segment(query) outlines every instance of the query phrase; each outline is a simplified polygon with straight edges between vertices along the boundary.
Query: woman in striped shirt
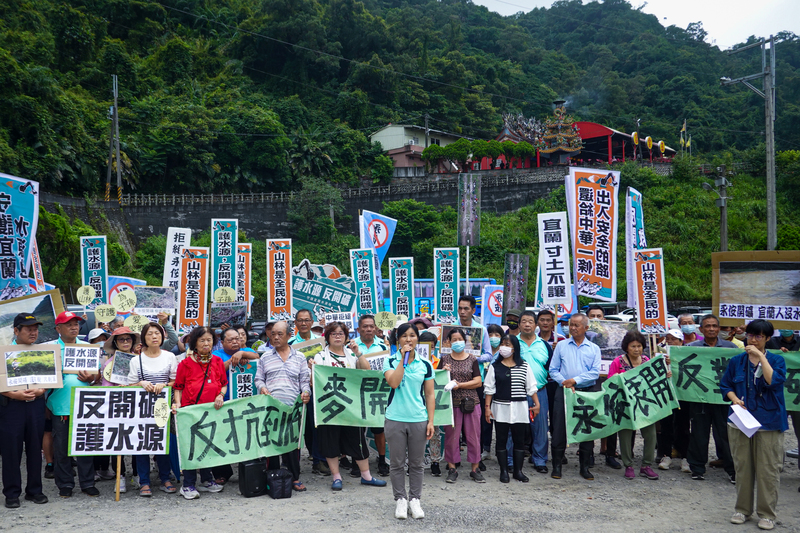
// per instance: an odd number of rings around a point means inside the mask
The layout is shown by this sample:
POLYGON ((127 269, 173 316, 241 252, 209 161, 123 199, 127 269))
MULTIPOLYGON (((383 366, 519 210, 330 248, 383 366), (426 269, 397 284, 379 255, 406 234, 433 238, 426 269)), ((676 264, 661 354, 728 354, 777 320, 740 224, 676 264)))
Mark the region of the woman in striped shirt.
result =
POLYGON ((540 409, 537 393, 537 385, 531 368, 522 360, 519 341, 515 336, 506 334, 502 339, 498 351, 500 356, 488 369, 484 383, 485 403, 485 418, 488 423, 494 418, 496 434, 496 452, 500 470, 500 482, 509 483, 507 441, 510 430, 514 445, 513 478, 524 483, 530 481, 522 471, 524 456, 525 431, 530 431, 529 423, 538 415, 540 409), (528 397, 532 397, 533 405, 528 407, 528 397))
MULTIPOLYGON (((173 353, 160 349, 166 337, 163 327, 156 323, 152 322, 143 327, 141 333, 143 344, 142 352, 131 360, 129 369, 128 384, 141 387, 156 396, 160 395, 165 387, 173 385, 176 378, 177 366, 177 358, 173 353)), ((140 496, 147 497, 153 496, 150 485, 150 455, 140 455, 135 457, 140 480, 140 496)), ((160 490, 169 494, 175 493, 178 489, 170 482, 170 464, 168 455, 155 455, 155 460, 158 466, 161 483, 160 490)))

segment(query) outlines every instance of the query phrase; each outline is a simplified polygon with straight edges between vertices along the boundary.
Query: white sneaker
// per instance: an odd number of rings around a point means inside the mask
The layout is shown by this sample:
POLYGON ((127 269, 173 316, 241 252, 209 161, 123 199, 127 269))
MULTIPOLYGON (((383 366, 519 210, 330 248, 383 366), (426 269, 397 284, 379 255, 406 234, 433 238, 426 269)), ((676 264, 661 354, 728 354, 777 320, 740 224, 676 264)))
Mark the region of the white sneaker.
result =
POLYGON ((681 459, 681 472, 686 472, 684 473, 690 474, 692 473, 692 469, 689 465, 689 461, 685 459, 681 459))
POLYGON ((194 487, 184 486, 180 489, 180 493, 185 499, 190 500, 201 498, 199 493, 194 487))
POLYGON ((410 511, 411 509, 411 514, 414 519, 420 519, 424 518, 425 514, 421 507, 419 499, 410 499, 409 505, 410 511))
POLYGON ((120 479, 120 493, 125 493, 127 492, 126 479, 124 476, 121 476, 120 479))
POLYGON ((99 471, 100 478, 103 480, 111 480, 116 478, 116 474, 113 469, 109 468, 108 469, 99 471))
POLYGON ((199 484, 196 489, 201 492, 209 492, 216 493, 222 491, 224 487, 218 484, 213 480, 205 482, 199 484))
POLYGON ((488 457, 489 459, 489 453, 491 452, 483 450, 481 454, 481 461, 485 461, 488 457))
POLYGON ((670 457, 665 455, 662 459, 658 465, 658 469, 663 470, 669 470, 669 468, 671 464, 671 459, 670 457))
POLYGON ((408 501, 403 498, 399 498, 396 503, 395 518, 404 520, 407 519, 408 501))

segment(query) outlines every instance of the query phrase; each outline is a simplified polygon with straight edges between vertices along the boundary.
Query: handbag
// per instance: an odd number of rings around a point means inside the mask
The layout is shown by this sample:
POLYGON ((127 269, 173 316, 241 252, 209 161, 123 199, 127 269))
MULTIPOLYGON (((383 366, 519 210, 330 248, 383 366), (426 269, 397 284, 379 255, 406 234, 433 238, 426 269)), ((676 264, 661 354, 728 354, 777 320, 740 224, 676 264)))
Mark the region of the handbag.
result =
POLYGON ((282 468, 275 470, 269 470, 266 472, 267 492, 271 498, 276 499, 290 498, 292 495, 292 475, 286 468, 282 468))
POLYGON ((466 414, 472 413, 476 406, 475 400, 471 397, 467 397, 461 399, 459 406, 462 412, 466 414))
POLYGON ((268 486, 267 479, 267 459, 262 458, 238 463, 239 491, 245 497, 252 497, 261 496, 267 493, 268 486))

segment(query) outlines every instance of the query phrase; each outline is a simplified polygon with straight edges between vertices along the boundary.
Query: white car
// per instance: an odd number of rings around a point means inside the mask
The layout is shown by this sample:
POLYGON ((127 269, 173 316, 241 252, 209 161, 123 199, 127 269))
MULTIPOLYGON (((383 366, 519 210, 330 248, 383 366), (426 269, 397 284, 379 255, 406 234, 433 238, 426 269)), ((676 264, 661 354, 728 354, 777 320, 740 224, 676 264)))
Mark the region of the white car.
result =
MULTIPOLYGON (((636 309, 632 308, 627 308, 620 313, 616 315, 609 315, 605 317, 605 320, 613 320, 627 322, 631 321, 636 319, 636 309)), ((669 329, 680 329, 678 324, 678 320, 674 315, 667 314, 669 329)))

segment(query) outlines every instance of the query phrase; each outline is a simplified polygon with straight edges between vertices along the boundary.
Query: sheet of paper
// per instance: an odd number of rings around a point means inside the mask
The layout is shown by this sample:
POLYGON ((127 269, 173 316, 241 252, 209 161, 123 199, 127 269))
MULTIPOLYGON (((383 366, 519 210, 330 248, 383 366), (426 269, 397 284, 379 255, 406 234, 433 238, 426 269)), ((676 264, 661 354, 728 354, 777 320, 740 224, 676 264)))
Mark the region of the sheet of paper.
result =
POLYGON ((729 417, 729 420, 735 424, 738 428, 750 438, 757 432, 761 425, 750 412, 738 405, 732 405, 732 413, 729 417))

